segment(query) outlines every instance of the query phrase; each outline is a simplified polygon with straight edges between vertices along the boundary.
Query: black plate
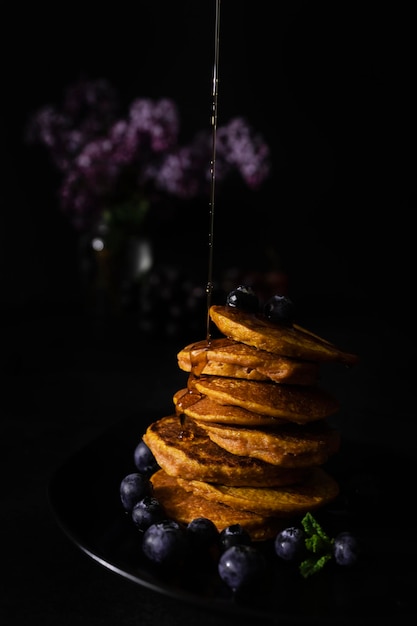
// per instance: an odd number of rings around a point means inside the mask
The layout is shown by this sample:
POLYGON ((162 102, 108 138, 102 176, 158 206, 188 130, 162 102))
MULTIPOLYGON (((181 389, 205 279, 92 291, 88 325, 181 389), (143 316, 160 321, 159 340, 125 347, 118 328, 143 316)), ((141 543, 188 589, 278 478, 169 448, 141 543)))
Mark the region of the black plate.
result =
POLYGON ((368 625, 391 623, 396 626, 415 623, 416 559, 416 531, 411 511, 410 496, 404 477, 410 475, 411 459, 399 454, 394 459, 392 451, 382 450, 344 440, 341 450, 328 468, 341 484, 341 496, 336 503, 316 516, 331 536, 342 530, 352 530, 360 539, 363 550, 359 563, 350 569, 329 562, 320 573, 304 580, 296 568, 273 558, 272 545, 267 543, 262 546, 271 557, 272 569, 268 584, 260 590, 235 597, 220 580, 214 566, 163 574, 148 564, 141 553, 140 536, 129 517, 122 509, 119 498, 119 483, 126 474, 134 471, 133 451, 147 425, 155 416, 143 417, 136 415, 120 424, 80 451, 57 470, 50 483, 49 493, 51 506, 62 529, 76 545, 97 562, 114 572, 142 586, 191 606, 241 619, 275 621, 280 624, 317 625, 355 624, 368 625))

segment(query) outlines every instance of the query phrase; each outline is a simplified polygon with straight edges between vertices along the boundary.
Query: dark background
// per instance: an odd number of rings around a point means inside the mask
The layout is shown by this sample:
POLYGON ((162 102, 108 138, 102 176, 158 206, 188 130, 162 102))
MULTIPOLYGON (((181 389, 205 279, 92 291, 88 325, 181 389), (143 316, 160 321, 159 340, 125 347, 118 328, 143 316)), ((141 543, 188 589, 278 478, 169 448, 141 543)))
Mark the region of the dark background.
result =
MULTIPOLYGON (((355 368, 324 367, 321 384, 339 399, 342 411, 334 418, 344 440, 357 442, 366 460, 364 487, 369 507, 376 485, 378 501, 370 532, 381 529, 380 575, 392 590, 382 599, 380 589, 362 591, 380 610, 377 623, 415 624, 412 576, 402 585, 401 563, 413 564, 416 541, 408 494, 414 493, 415 421, 414 269, 416 189, 416 40, 413 2, 269 1, 222 0, 218 124, 242 114, 262 133, 272 149, 273 173, 265 187, 254 195, 241 185, 231 185, 218 201, 215 213, 215 279, 227 268, 274 270, 286 275, 289 292, 308 328, 361 357, 355 368), (395 529, 387 528, 386 509, 397 522, 395 529), (384 620, 385 606, 392 607, 392 619, 384 620), (386 566, 386 551, 396 564, 386 566)), ((111 432, 126 445, 126 463, 148 421, 172 409, 172 394, 187 383, 175 355, 187 342, 202 339, 185 319, 185 334, 147 338, 125 319, 103 324, 85 313, 80 283, 77 237, 57 206, 58 179, 42 147, 27 147, 23 132, 31 114, 46 103, 59 104, 65 87, 80 77, 107 78, 118 88, 126 104, 139 96, 172 97, 179 105, 184 139, 210 124, 215 0, 141 0, 103 4, 19 3, 2 9, 2 168, 0 224, 0 459, 3 479, 0 515, 3 537, 0 621, 6 625, 135 626, 230 623, 229 616, 205 615, 133 584, 93 562, 66 537, 57 523, 49 491, 51 480, 66 460, 76 461, 81 450, 111 432), (138 438, 126 433, 125 418, 133 420, 138 438)), ((190 214, 179 212, 170 229, 156 229, 157 252, 205 285, 207 278, 208 203, 190 214)), ((107 492, 96 456, 84 479, 95 494, 107 492)), ((69 493, 57 483, 58 498, 82 517, 75 489, 69 493)), ((110 446, 106 470, 115 482, 121 470, 110 446)), ((106 503, 94 513, 107 523, 106 503)), ((162 327, 170 317, 163 308, 158 314, 162 327)), ((361 611, 351 622, 369 625, 361 611)), ((349 584, 343 587, 350 607, 349 584)), ((349 459, 362 472, 359 459, 349 459)), ((320 599, 320 582, 313 595, 320 599)))
MULTIPOLYGON (((219 125, 240 114, 264 135, 272 150, 273 174, 261 191, 253 195, 242 185, 231 186, 218 202, 215 215, 215 270, 230 266, 282 270, 288 275, 290 293, 300 306, 314 309, 363 308, 379 315, 383 309, 410 311, 414 238, 412 223, 416 204, 415 41, 410 3, 344 2, 293 2, 273 4, 261 0, 257 3, 224 1, 221 12, 219 86, 219 125)), ((22 137, 30 113, 47 103, 60 103, 64 87, 83 75, 108 78, 119 90, 126 104, 138 96, 171 97, 178 102, 184 139, 210 124, 215 2, 154 0, 103 6, 98 10, 83 6, 26 7, 24 12, 8 9, 10 37, 3 79, 5 173, 1 231, 3 260, 0 305, 9 313, 50 308, 58 312, 78 301, 76 237, 58 208, 56 195, 58 180, 42 147, 28 148, 22 137)), ((169 253, 171 264, 184 263, 184 246, 193 241, 187 264, 200 266, 202 286, 206 281, 208 205, 170 229, 169 253), (193 250, 201 251, 196 259, 193 250)))

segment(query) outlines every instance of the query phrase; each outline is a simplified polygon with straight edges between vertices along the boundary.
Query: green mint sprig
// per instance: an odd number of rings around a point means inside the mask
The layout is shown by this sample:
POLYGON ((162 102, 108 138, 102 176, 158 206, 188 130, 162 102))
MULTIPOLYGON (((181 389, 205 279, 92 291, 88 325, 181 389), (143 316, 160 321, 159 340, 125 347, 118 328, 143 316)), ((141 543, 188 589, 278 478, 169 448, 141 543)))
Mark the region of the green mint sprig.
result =
POLYGON ((332 549, 334 540, 327 535, 312 514, 308 512, 304 517, 301 522, 306 536, 305 541, 305 545, 308 551, 313 554, 300 563, 299 569, 302 576, 306 578, 320 571, 332 557, 332 549))

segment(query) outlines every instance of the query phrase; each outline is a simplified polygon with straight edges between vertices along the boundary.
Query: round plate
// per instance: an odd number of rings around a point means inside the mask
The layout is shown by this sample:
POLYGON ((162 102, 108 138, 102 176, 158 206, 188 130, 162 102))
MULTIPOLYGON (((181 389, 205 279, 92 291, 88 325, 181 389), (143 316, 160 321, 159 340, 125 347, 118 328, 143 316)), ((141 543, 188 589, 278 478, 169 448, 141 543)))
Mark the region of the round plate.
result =
POLYGON ((270 557, 271 570, 268 582, 261 590, 235 595, 220 580, 214 562, 198 567, 178 569, 175 573, 162 572, 148 563, 141 552, 140 535, 129 516, 122 508, 119 497, 119 484, 125 475, 135 470, 133 452, 148 423, 166 413, 154 416, 134 415, 106 433, 73 456, 56 471, 49 485, 50 502, 58 523, 71 540, 90 557, 117 574, 153 591, 200 608, 255 620, 279 620, 279 624, 316 625, 352 624, 369 626, 379 623, 411 624, 415 622, 415 583, 416 541, 409 493, 404 478, 410 476, 411 459, 389 451, 343 440, 341 450, 327 467, 340 483, 341 495, 337 502, 315 516, 330 537, 345 529, 355 532, 361 541, 362 554, 358 563, 350 569, 330 562, 318 573, 307 579, 302 578, 297 568, 273 557, 272 545, 266 543, 261 546, 270 557))

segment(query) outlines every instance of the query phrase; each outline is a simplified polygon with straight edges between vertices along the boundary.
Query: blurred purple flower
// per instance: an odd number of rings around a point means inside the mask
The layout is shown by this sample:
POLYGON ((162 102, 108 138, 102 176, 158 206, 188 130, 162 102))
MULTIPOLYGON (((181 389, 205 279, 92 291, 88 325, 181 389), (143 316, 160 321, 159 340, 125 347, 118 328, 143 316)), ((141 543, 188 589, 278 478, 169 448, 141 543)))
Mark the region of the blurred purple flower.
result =
POLYGON ((121 107, 116 90, 105 80, 101 79, 90 81, 83 78, 65 90, 61 109, 48 104, 40 109, 30 118, 26 131, 26 138, 29 143, 39 143, 44 145, 49 151, 53 164, 61 171, 65 171, 72 166, 74 158, 90 140, 105 135, 109 127, 116 119, 121 107))
MULTIPOLYGON (((153 100, 148 98, 138 98, 131 103, 127 115, 123 118, 117 91, 105 80, 88 81, 83 79, 66 89, 61 109, 48 105, 35 112, 29 121, 26 138, 29 143, 42 145, 48 150, 52 163, 63 175, 59 196, 61 208, 77 230, 89 229, 101 218, 104 211, 110 216, 112 207, 128 203, 135 211, 133 199, 145 198, 150 190, 182 199, 189 199, 208 194, 211 180, 212 130, 198 132, 188 145, 179 145, 180 118, 176 104, 170 99, 153 100)), ((216 157, 216 183, 220 183, 235 170, 250 189, 257 189, 270 174, 269 148, 261 136, 253 131, 243 118, 236 118, 217 130, 216 157)), ((143 201, 139 213, 143 217, 143 201)))
POLYGON ((246 183, 249 187, 255 189, 259 187, 269 174, 269 149, 262 137, 258 134, 254 134, 243 118, 235 118, 227 125, 218 129, 216 147, 218 160, 226 166, 221 174, 224 178, 232 168, 236 168, 239 172, 246 183))
POLYGON ((178 140, 179 128, 180 124, 178 111, 173 101, 168 99, 162 99, 158 101, 153 101, 149 99, 137 99, 132 104, 129 111, 129 121, 133 129, 143 137, 149 136, 151 150, 156 153, 166 151, 174 147, 178 140))

